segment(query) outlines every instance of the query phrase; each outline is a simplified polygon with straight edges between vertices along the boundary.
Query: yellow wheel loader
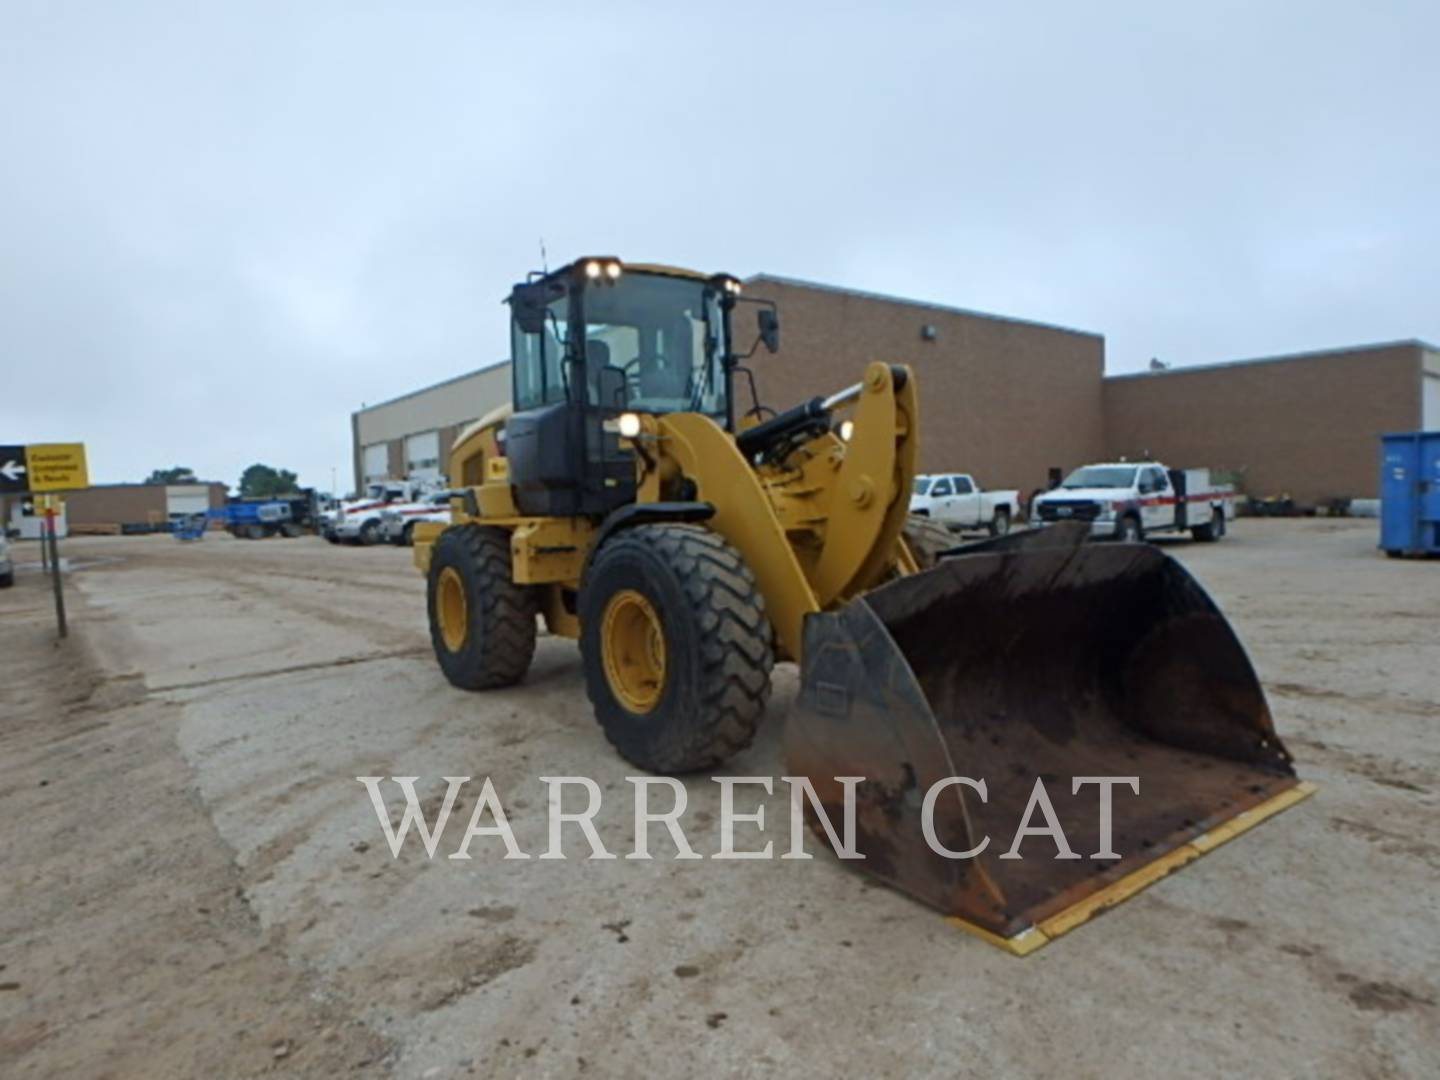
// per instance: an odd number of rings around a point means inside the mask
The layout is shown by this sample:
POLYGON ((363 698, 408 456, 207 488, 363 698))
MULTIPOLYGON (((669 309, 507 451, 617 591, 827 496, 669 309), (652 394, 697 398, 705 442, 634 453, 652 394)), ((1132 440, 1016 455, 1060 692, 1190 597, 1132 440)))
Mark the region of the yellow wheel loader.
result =
POLYGON ((513 685, 527 673, 541 616, 552 634, 578 639, 588 695, 605 735, 627 761, 659 774, 711 769, 748 744, 765 711, 775 661, 797 661, 802 685, 786 731, 787 771, 810 780, 830 821, 842 821, 847 777, 854 777, 857 866, 949 915, 961 926, 1019 954, 1029 951, 1308 793, 1274 730, 1260 684, 1229 624, 1194 579, 1155 546, 1084 543, 1085 526, 1022 533, 959 547, 907 512, 920 431, 915 377, 907 367, 872 362, 855 385, 768 416, 758 403, 743 415, 735 395, 749 354, 779 347, 775 307, 755 301, 757 340, 743 356, 734 345, 735 314, 750 302, 735 278, 593 256, 515 285, 511 293, 513 401, 465 430, 451 453, 452 523, 416 526, 415 563, 427 576, 432 645, 451 683, 475 690, 513 685), (1074 854, 1056 859, 1060 845, 1028 838, 1037 782, 1074 854), (1138 789, 1097 784, 1108 777, 1138 778, 1138 789))

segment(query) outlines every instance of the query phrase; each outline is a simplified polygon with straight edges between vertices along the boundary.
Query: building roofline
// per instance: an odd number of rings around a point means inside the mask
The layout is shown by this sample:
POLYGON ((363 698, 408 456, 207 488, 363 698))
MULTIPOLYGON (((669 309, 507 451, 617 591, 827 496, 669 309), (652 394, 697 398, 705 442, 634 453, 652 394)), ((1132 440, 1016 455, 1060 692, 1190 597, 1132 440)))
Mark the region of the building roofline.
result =
POLYGON ((1412 338, 1334 348, 1312 350, 1261 357, 1176 366, 1158 370, 1147 370, 1119 373, 1104 376, 1106 381, 1181 374, 1260 364, 1306 360, 1409 347, 1433 352, 1440 351, 1436 346, 1416 338, 1412 338))
POLYGON ((1090 337, 1103 340, 1103 334, 1057 324, 1015 317, 870 291, 821 283, 769 273, 761 272, 744 279, 743 284, 765 281, 787 286, 946 313, 984 319, 1090 337))
POLYGON ((418 389, 407 392, 377 403, 365 406, 355 411, 351 416, 358 416, 429 392, 443 387, 496 369, 511 364, 511 359, 506 359, 445 379, 418 389))
MULTIPOLYGON (((224 487, 228 489, 231 485, 225 481, 197 479, 168 482, 159 482, 151 483, 143 481, 125 482, 92 483, 79 488, 54 493, 63 499, 77 491, 86 491, 96 489, 141 488, 194 487, 224 487)), ((44 493, 7 493, 12 497, 29 497, 34 494, 44 493)))

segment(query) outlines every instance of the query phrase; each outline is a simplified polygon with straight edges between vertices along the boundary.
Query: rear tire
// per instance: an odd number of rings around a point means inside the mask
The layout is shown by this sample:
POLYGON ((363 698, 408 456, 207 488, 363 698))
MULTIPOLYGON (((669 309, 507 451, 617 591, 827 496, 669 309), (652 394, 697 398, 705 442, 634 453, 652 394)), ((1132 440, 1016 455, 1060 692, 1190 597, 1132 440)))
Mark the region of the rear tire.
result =
POLYGON ((1204 525, 1198 526, 1192 529, 1192 535, 1195 540, 1203 542, 1214 542, 1224 535, 1225 526, 1223 512, 1219 510, 1214 510, 1210 521, 1204 525))
POLYGON ((246 539, 257 540, 265 538, 266 534, 265 527, 259 524, 251 524, 245 527, 243 535, 246 539))
POLYGON ((1116 537, 1120 542, 1135 543, 1144 542, 1144 530, 1138 518, 1132 514, 1127 514, 1120 519, 1117 528, 1116 537))
POLYGON ((471 691, 512 685, 525 676, 535 651, 537 602, 534 590, 513 582, 508 532, 500 529, 469 525, 445 530, 434 547, 427 583, 427 605, 432 645, 441 668, 452 685, 471 691))
POLYGON ((994 516, 989 526, 990 536, 995 537, 1007 535, 1010 530, 1011 518, 1009 509, 1004 507, 998 507, 995 512, 994 516))
POLYGON ((697 525, 663 524, 627 528, 604 544, 587 573, 580 597, 581 647, 587 693, 607 739, 626 760, 655 773, 691 772, 715 766, 750 744, 767 705, 774 658, 771 628, 758 585, 739 552, 718 535, 697 525), (639 635, 625 630, 639 626, 639 635))
POLYGON ((364 523, 359 532, 358 541, 365 546, 371 546, 377 543, 380 538, 379 521, 371 520, 364 523))
POLYGON ((298 524, 292 522, 280 525, 280 532, 283 537, 288 538, 297 538, 303 534, 303 528, 298 524))
POLYGON ((932 568, 939 560, 939 553, 955 547, 959 541, 945 525, 926 516, 910 514, 901 534, 921 571, 932 568))
POLYGON ((402 529, 398 543, 402 546, 408 547, 412 547, 414 543, 414 522, 406 524, 402 529))

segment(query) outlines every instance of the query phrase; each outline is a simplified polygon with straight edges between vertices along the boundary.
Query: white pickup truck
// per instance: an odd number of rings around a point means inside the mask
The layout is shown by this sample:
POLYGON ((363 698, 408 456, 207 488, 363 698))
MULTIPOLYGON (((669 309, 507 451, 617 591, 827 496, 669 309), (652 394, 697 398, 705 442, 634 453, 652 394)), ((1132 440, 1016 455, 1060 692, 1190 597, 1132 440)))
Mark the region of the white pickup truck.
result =
POLYGON ((1134 463, 1120 462, 1084 466, 1072 472, 1057 488, 1035 497, 1030 506, 1031 525, 1043 526, 1066 520, 1088 521, 1092 535, 1136 542, 1150 534, 1189 532, 1197 540, 1214 541, 1225 535, 1227 522, 1235 516, 1235 492, 1232 485, 1212 483, 1208 469, 1173 470, 1154 462, 1134 463))
POLYGON ((1018 491, 984 491, 970 474, 935 474, 916 476, 910 501, 910 513, 937 521, 955 531, 986 528, 994 535, 1004 535, 1021 515, 1018 491))

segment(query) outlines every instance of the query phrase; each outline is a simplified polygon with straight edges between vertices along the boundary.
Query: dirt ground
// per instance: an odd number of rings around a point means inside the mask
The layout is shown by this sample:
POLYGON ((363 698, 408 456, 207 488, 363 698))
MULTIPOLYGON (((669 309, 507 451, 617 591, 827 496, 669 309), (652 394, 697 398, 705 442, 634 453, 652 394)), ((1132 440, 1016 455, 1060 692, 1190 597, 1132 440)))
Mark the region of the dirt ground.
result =
MULTIPOLYGON (((1025 960, 1003 954, 810 846, 813 861, 678 861, 656 828, 652 861, 504 861, 493 837, 475 841, 470 862, 452 860, 476 793, 467 788, 433 861, 412 841, 393 859, 358 775, 411 776, 432 811, 450 776, 491 777, 525 852, 546 848, 546 775, 592 775, 603 787, 600 835, 613 852, 632 850, 628 774, 592 721, 573 644, 543 637, 528 682, 512 690, 470 695, 446 685, 428 652, 422 583, 404 550, 335 548, 317 539, 178 543, 166 537, 69 540, 73 637, 57 646, 45 583, 23 544, 18 587, 0 593, 0 1068, 5 1077, 620 1075, 816 1073, 882 1076, 1434 1076, 1440 1073, 1440 565, 1380 558, 1371 521, 1240 521, 1220 545, 1170 544, 1231 616, 1265 683, 1280 732, 1319 794, 1025 960)), ((736 775, 782 775, 779 737, 797 680, 785 665, 760 739, 726 769, 736 775)), ((718 785, 691 778, 686 832, 702 855, 718 851, 718 785)), ((784 789, 765 802, 770 821, 786 820, 784 789)))

